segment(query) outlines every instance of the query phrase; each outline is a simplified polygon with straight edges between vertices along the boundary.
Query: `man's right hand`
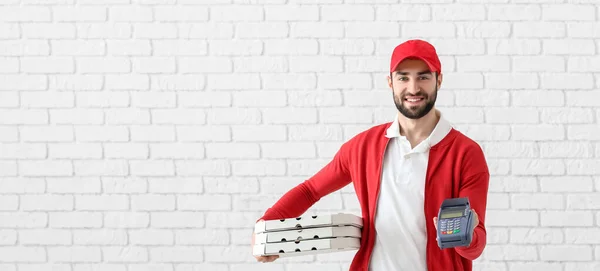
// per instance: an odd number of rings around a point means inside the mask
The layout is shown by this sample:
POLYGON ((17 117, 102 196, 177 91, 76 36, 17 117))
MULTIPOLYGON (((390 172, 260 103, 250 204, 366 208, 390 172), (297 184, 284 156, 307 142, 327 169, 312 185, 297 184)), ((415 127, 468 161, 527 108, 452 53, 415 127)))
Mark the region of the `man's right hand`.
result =
MULTIPOLYGON (((272 262, 276 260, 276 259, 280 257, 277 255, 274 255, 270 256, 253 256, 258 260, 256 261, 261 262, 265 263, 268 262, 272 262)), ((253 231, 252 235, 251 246, 252 250, 254 248, 255 240, 255 234, 253 231)))

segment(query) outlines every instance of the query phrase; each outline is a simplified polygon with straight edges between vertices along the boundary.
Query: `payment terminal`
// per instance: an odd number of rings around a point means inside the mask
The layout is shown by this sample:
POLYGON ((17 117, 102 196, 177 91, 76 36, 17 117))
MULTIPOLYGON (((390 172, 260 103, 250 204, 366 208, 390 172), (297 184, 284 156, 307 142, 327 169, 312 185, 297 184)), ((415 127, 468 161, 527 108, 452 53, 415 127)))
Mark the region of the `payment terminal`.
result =
POLYGON ((470 245, 472 240, 473 230, 472 212, 470 208, 470 204, 468 198, 453 198, 444 200, 441 206, 438 214, 437 231, 438 246, 442 249, 470 245))

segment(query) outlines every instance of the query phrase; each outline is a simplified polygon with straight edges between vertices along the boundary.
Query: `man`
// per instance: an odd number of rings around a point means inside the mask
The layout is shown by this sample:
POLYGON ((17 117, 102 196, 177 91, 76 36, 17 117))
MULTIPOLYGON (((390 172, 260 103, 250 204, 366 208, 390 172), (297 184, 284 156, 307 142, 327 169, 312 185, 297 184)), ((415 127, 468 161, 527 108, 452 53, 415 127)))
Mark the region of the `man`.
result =
MULTIPOLYGON (((398 113, 393 122, 375 126, 360 133, 342 145, 331 161, 312 177, 289 191, 258 220, 265 220, 296 217, 301 215, 322 197, 352 183, 360 204, 364 223, 360 247, 351 263, 350 270, 408 270, 413 271, 426 270, 433 271, 472 270, 472 261, 480 256, 486 244, 485 214, 489 179, 489 173, 483 152, 478 144, 452 127, 435 106, 438 90, 442 83, 441 65, 435 49, 431 44, 422 40, 409 40, 397 46, 392 53, 388 81, 398 113), (438 209, 446 198, 468 197, 474 213, 475 226, 471 245, 464 247, 458 247, 441 250, 437 245, 436 236, 438 209)), ((256 257, 261 262, 274 261, 278 256, 256 257)))

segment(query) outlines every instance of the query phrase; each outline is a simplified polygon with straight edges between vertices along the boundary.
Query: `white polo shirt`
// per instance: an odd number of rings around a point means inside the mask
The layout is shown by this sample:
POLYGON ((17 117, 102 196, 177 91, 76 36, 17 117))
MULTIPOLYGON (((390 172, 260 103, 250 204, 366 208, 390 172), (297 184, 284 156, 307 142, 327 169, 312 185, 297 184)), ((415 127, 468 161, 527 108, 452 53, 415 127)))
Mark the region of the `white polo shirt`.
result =
POLYGON ((400 136, 400 128, 397 116, 386 132, 386 137, 391 138, 384 155, 382 178, 375 221, 376 237, 369 270, 374 271, 386 271, 390 270, 407 271, 426 271, 426 229, 424 213, 424 192, 426 172, 430 147, 441 141, 452 129, 452 125, 436 110, 441 116, 430 136, 411 149, 410 143, 405 136, 400 136))

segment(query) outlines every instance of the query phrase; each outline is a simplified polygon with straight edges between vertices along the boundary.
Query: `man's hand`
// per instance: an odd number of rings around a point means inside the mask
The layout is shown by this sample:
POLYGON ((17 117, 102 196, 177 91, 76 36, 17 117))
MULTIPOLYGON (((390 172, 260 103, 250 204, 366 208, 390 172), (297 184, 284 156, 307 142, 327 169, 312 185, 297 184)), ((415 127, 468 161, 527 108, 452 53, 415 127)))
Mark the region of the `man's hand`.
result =
MULTIPOLYGON (((265 263, 268 262, 272 262, 276 260, 276 259, 280 257, 277 255, 274 255, 270 256, 253 256, 258 260, 256 261, 261 262, 265 263)), ((251 249, 255 248, 254 247, 255 241, 255 234, 253 231, 252 235, 251 244, 251 249)))
MULTIPOLYGON (((473 217, 473 228, 475 228, 479 223, 478 216, 474 209, 473 211, 472 209, 473 217)), ((436 230, 437 233, 437 227, 438 217, 433 217, 433 223, 436 230)), ((437 242, 437 238, 436 236, 436 240, 437 242)))

